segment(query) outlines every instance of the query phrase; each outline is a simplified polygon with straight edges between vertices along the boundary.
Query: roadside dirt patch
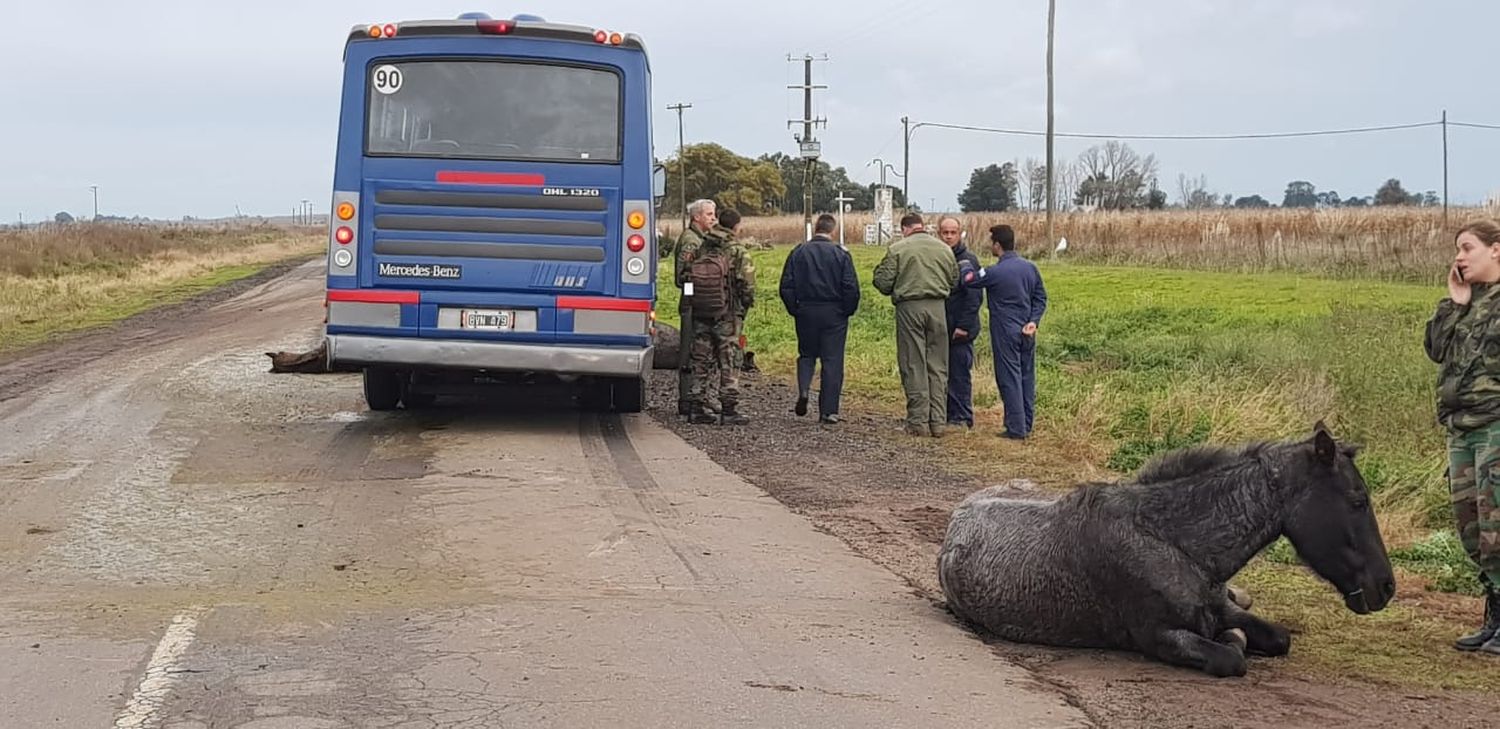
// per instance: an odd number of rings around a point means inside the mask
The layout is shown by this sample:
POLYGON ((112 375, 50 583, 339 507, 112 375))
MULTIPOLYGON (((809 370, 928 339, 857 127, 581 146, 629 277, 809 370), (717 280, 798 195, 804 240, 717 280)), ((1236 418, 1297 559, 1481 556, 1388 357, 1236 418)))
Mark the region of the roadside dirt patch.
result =
MULTIPOLYGON (((930 439, 913 439, 901 433, 899 420, 850 411, 839 426, 820 426, 814 416, 798 418, 791 412, 795 389, 773 378, 754 375, 742 377, 744 410, 753 420, 744 427, 691 425, 676 414, 676 372, 662 371, 652 374, 650 415, 730 470, 736 472, 824 530, 906 580, 917 594, 941 604, 942 596, 936 580, 936 556, 952 509, 971 491, 997 483, 959 474, 930 439)), ((1041 683, 1057 688, 1102 727, 1372 727, 1490 727, 1500 715, 1500 697, 1469 692, 1413 691, 1352 681, 1327 683, 1296 676, 1272 659, 1253 659, 1248 678, 1221 680, 1158 664, 1133 654, 1053 648, 987 641, 1001 655, 1031 669, 1041 683)), ((1460 614, 1473 614, 1449 596, 1428 594, 1419 598, 1460 614)), ((1017 496, 1045 498, 1045 493, 1018 491, 1017 496)))

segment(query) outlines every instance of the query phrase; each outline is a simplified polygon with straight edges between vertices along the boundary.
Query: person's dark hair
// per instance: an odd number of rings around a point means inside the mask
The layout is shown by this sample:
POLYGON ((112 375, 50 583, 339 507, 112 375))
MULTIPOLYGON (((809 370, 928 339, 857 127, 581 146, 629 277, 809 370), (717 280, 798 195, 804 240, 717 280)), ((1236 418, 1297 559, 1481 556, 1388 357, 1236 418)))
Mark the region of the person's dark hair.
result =
POLYGON ((1003 224, 991 226, 990 231, 991 241, 999 245, 1004 251, 1015 251, 1015 239, 1014 232, 1011 226, 1003 224))
POLYGON ((738 211, 732 208, 724 208, 718 211, 718 222, 725 228, 731 230, 741 222, 741 216, 738 211))
POLYGON ((923 224, 923 217, 918 213, 906 213, 900 220, 900 226, 904 228, 923 224))
POLYGON ((1455 233, 1455 240, 1464 233, 1472 233, 1484 244, 1492 246, 1500 242, 1500 223, 1494 220, 1486 219, 1477 219, 1467 223, 1455 233))
POLYGON ((837 222, 834 216, 825 213, 818 216, 814 224, 814 232, 818 234, 831 234, 837 228, 837 222))

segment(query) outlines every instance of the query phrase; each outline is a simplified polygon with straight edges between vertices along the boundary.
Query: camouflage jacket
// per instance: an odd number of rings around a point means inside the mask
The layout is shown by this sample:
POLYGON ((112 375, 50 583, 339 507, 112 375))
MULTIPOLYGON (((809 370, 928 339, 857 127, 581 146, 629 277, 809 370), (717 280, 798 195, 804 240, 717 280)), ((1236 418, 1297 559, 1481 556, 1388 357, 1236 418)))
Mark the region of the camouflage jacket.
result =
POLYGON ((1461 306, 1446 298, 1439 303, 1436 312, 1426 326, 1425 347, 1429 358, 1440 365, 1437 392, 1437 419, 1451 431, 1473 431, 1500 420, 1500 323, 1500 284, 1473 284, 1470 305, 1461 306))
POLYGON ((673 258, 676 266, 674 273, 674 280, 680 280, 683 274, 680 264, 684 252, 694 250, 702 244, 704 234, 700 232, 690 223, 679 236, 671 250, 670 254, 673 258))
POLYGON ((702 236, 700 245, 688 245, 679 249, 676 262, 676 284, 680 287, 688 281, 692 262, 700 250, 725 249, 730 263, 733 311, 736 318, 742 318, 754 304, 755 268, 746 246, 736 240, 733 232, 720 226, 716 226, 702 236))

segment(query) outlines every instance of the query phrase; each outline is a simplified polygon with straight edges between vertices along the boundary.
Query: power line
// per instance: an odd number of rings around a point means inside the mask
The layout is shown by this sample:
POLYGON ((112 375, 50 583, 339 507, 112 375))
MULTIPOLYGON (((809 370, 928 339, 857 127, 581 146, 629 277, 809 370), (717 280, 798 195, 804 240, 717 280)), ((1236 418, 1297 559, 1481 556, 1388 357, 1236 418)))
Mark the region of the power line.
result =
POLYGON ((1500 130, 1500 125, 1475 123, 1470 123, 1450 121, 1446 123, 1450 126, 1454 126, 1481 129, 1500 130))
MULTIPOLYGON (((1308 131, 1263 133, 1223 134, 1120 134, 1055 132, 1054 137, 1093 139, 1144 140, 1234 140, 1309 137, 1383 132, 1440 126, 1443 122, 1438 121, 1403 124, 1308 131)), ((1046 136, 1046 131, 986 127, 938 122, 912 122, 910 127, 912 131, 921 126, 1024 136, 1046 136)), ((1500 129, 1500 126, 1465 124, 1449 121, 1450 125, 1500 129)))

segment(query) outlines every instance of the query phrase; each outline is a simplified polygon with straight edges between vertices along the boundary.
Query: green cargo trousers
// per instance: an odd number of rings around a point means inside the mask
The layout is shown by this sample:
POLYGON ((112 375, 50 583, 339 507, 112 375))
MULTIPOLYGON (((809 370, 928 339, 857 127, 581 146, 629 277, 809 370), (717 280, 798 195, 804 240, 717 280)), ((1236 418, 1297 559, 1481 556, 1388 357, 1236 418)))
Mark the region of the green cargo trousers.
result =
POLYGON ((907 402, 907 424, 925 430, 932 426, 943 427, 946 422, 949 341, 944 299, 920 299, 895 303, 897 357, 899 370, 907 402))
POLYGON ((1500 586, 1500 423, 1494 423, 1473 431, 1450 431, 1448 440, 1450 492, 1456 521, 1456 529, 1467 554, 1494 585, 1500 586))

